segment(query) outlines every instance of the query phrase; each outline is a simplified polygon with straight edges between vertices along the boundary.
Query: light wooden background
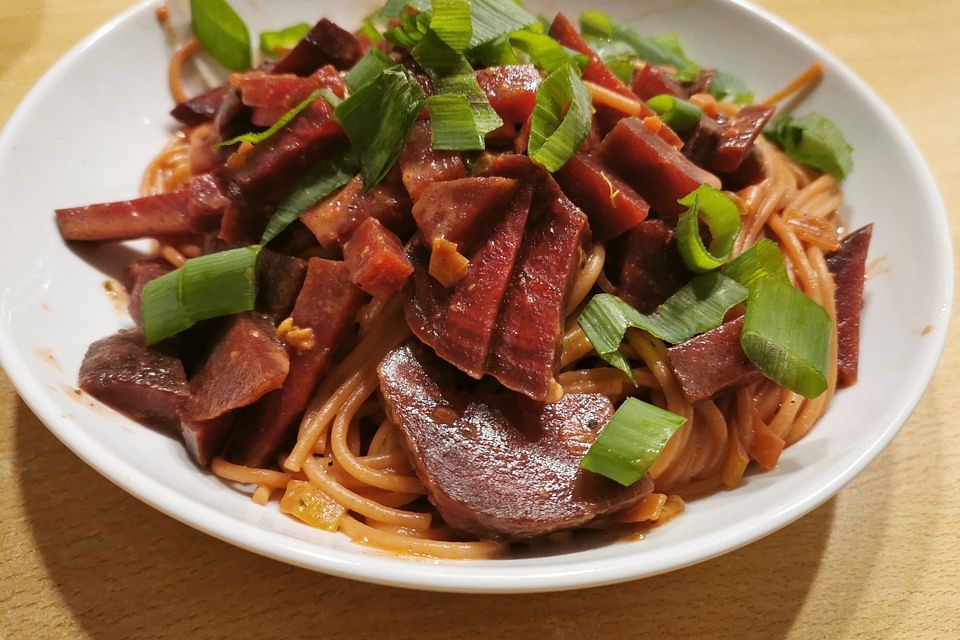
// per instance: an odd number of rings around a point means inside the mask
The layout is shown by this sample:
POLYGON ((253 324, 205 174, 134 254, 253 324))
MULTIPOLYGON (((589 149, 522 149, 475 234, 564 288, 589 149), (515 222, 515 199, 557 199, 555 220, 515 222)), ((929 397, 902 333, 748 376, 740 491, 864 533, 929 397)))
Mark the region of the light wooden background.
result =
MULTIPOLYGON (((57 442, 18 398, 3 373, 0 378, 0 638, 298 638, 564 638, 960 638, 960 368, 956 323, 936 378, 916 413, 886 452, 836 498, 794 524, 746 548, 692 568, 633 583, 586 591, 528 596, 469 596, 430 594, 371 586, 319 575, 255 556, 200 534, 147 507, 103 479, 57 442)), ((939 181, 956 230, 960 211, 960 139, 957 116, 960 100, 955 84, 960 63, 960 3, 956 0, 761 0, 761 4, 797 25, 844 59, 890 103, 923 150, 939 181)), ((74 43, 129 4, 130 0, 0 0, 0 123, 4 121, 39 76, 74 43)))

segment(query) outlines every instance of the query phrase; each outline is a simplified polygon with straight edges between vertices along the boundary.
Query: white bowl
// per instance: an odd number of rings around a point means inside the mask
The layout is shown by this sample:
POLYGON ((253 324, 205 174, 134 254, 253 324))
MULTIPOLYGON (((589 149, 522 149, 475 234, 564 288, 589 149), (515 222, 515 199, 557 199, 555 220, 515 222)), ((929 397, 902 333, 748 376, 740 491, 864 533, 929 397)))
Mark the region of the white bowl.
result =
MULTIPOLYGON (((86 345, 130 323, 104 293, 102 271, 124 263, 124 246, 71 250, 60 239, 53 217, 54 208, 135 197, 141 170, 166 141, 172 126, 164 74, 170 49, 149 2, 136 6, 83 41, 50 70, 27 97, 0 135, 0 227, 0 361, 28 405, 69 448, 109 479, 152 506, 200 530, 254 552, 325 573, 396 586, 462 592, 527 592, 565 589, 611 583, 665 572, 722 554, 775 531, 823 503, 880 453, 912 412, 932 374, 945 339, 952 295, 952 258, 945 212, 931 175, 908 135, 880 99, 845 66, 794 28, 744 2, 716 0, 677 3, 669 1, 595 0, 588 2, 528 3, 545 12, 601 8, 649 33, 677 32, 692 58, 742 76, 759 95, 769 93, 818 58, 826 64, 826 78, 801 108, 824 112, 839 125, 855 148, 855 170, 844 186, 850 227, 876 222, 871 258, 885 263, 868 281, 862 335, 860 383, 839 393, 830 411, 806 438, 785 452, 776 471, 749 476, 740 488, 690 503, 684 515, 640 540, 548 556, 454 563, 399 559, 352 543, 345 536, 315 531, 279 513, 275 505, 263 507, 194 466, 178 440, 128 420, 72 391, 86 345)), ((367 11, 368 4, 306 0, 267 3, 234 0, 253 30, 315 20, 320 12, 350 27, 367 11)))

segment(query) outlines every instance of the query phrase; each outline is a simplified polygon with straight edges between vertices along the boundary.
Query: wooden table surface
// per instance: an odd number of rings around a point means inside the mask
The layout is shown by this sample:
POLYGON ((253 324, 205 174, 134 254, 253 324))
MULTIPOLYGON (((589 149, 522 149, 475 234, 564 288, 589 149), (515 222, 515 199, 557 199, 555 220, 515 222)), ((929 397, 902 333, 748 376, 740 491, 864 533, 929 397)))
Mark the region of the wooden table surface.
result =
MULTIPOLYGON (((23 403, 0 371, 0 638, 294 638, 309 634, 331 638, 617 638, 960 638, 960 393, 960 346, 955 322, 939 371, 915 414, 889 448, 837 497, 794 524, 746 548, 681 571, 627 584, 578 592, 523 596, 469 596, 422 593, 367 585, 308 572, 250 554, 188 528, 137 501, 90 469, 56 440, 23 403)), ((919 144, 938 179, 953 221, 955 245, 960 211, 960 159, 955 111, 960 107, 955 81, 960 62, 960 3, 955 0, 762 0, 761 4, 800 27, 841 57, 888 101, 919 144)), ((1 0, 0 11, 0 124, 7 118, 35 81, 75 42, 131 3, 125 0, 1 0)))

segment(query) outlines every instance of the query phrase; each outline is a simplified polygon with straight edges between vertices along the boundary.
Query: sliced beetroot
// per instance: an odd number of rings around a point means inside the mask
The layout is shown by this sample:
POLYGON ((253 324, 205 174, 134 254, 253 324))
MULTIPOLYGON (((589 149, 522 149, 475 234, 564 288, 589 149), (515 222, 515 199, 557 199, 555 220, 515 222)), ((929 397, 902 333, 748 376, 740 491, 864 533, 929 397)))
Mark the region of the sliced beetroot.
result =
POLYGON ((136 420, 167 426, 175 426, 177 422, 177 411, 189 395, 183 364, 179 359, 158 348, 148 347, 140 330, 123 330, 111 336, 97 341, 88 348, 79 372, 79 386, 83 391, 136 420))
POLYGON ((723 125, 717 120, 703 113, 698 123, 688 132, 682 150, 683 155, 699 167, 710 167, 713 155, 723 131, 723 125))
POLYGON ((596 431, 614 415, 610 401, 599 394, 569 394, 555 404, 543 405, 513 393, 492 395, 456 391, 463 384, 456 371, 433 356, 425 347, 411 340, 389 353, 379 366, 380 382, 389 417, 397 425, 401 443, 446 525, 479 536, 523 540, 586 524, 597 517, 627 508, 653 489, 648 476, 628 488, 579 468, 579 463, 596 436, 596 431))
POLYGON ((560 340, 566 313, 566 304, 576 268, 581 258, 581 247, 590 235, 586 217, 573 203, 561 195, 551 200, 546 209, 527 231, 504 301, 499 321, 494 334, 487 370, 505 386, 540 401, 547 400, 558 367, 560 340))
POLYGON ((772 116, 775 110, 772 106, 753 105, 744 107, 728 119, 725 125, 712 155, 711 168, 715 171, 723 173, 731 173, 738 169, 752 149, 757 138, 772 116))
POLYGON ((302 76, 308 76, 324 65, 331 65, 340 70, 347 70, 354 66, 362 55, 360 43, 354 35, 344 30, 326 18, 322 18, 307 34, 273 69, 273 73, 280 74, 290 73, 302 76))
POLYGON ((459 153, 447 151, 436 151, 432 148, 430 123, 421 121, 415 127, 407 141, 404 149, 396 162, 401 171, 403 183, 411 199, 416 202, 427 187, 434 183, 466 177, 465 165, 459 153))
POLYGON ((151 281, 173 270, 171 265, 164 259, 151 259, 149 260, 138 260, 131 263, 124 269, 124 283, 129 295, 128 312, 137 325, 142 325, 141 304, 141 298, 144 287, 151 281))
POLYGON ((332 112, 325 100, 315 100, 297 116, 273 135, 257 145, 235 163, 228 163, 218 170, 218 177, 224 180, 231 195, 236 201, 247 204, 265 201, 276 201, 287 193, 292 185, 332 151, 346 142, 346 138, 340 125, 333 119, 332 112))
MULTIPOLYGON (((564 46, 588 57, 588 62, 583 72, 583 79, 597 84, 617 93, 632 98, 636 98, 630 90, 603 62, 592 49, 570 20, 563 13, 558 13, 549 30, 549 35, 558 41, 564 46)), ((653 111, 648 109, 649 112, 641 115, 652 115, 653 111)))
POLYGON ((344 262, 313 258, 309 260, 306 278, 291 315, 295 327, 313 330, 314 347, 305 351, 294 350, 290 357, 290 372, 281 388, 268 394, 239 417, 225 455, 232 462, 255 467, 272 466, 279 451, 295 434, 300 419, 321 377, 329 367, 331 357, 350 330, 364 298, 362 292, 349 281, 349 270, 344 262))
POLYGON ((492 107, 506 124, 521 125, 532 114, 536 99, 536 92, 542 80, 540 73, 532 64, 491 67, 477 71, 476 76, 478 84, 488 99, 492 107))
POLYGON ((724 189, 735 192, 757 184, 766 178, 766 170, 755 146, 749 151, 744 160, 735 172, 723 174, 718 174, 724 189))
POLYGON ((592 153, 600 163, 615 173, 634 188, 660 216, 674 223, 686 207, 676 202, 704 183, 719 187, 720 183, 716 177, 693 164, 679 151, 650 131, 640 118, 623 118, 592 153))
POLYGON ((683 99, 687 98, 687 93, 679 83, 668 72, 653 64, 648 64, 634 77, 631 88, 634 94, 645 101, 658 95, 668 94, 683 99))
POLYGON ((603 167, 591 157, 578 152, 554 175, 567 196, 581 209, 587 214, 593 234, 597 240, 605 242, 613 239, 642 222, 649 214, 649 205, 636 191, 613 173, 604 171, 603 167))
POLYGON ((396 182, 389 179, 364 192, 362 179, 358 174, 339 191, 322 200, 313 207, 301 214, 300 219, 313 233, 321 245, 326 248, 341 246, 365 220, 372 218, 376 219, 393 232, 400 234, 411 227, 410 209, 411 203, 405 189, 396 182))
POLYGON ((254 125, 265 127, 271 126, 282 116, 318 89, 328 89, 341 98, 345 96, 345 85, 340 75, 334 67, 326 64, 308 77, 301 77, 290 73, 284 74, 267 73, 257 70, 240 75, 237 80, 243 104, 253 108, 251 119, 254 125))
POLYGON ((350 280, 367 293, 380 300, 386 300, 403 287, 413 270, 413 266, 405 255, 399 239, 374 218, 368 218, 356 230, 343 246, 344 259, 350 272, 350 280))
POLYGON ((687 90, 687 94, 690 96, 700 93, 705 93, 709 92, 710 87, 717 73, 717 69, 701 69, 699 72, 697 77, 687 90))
POLYGON ((471 177, 436 183, 424 190, 420 198, 412 209, 412 215, 428 245, 432 245, 435 238, 442 238, 459 245, 474 240, 488 230, 495 219, 502 216, 508 204, 516 194, 519 184, 517 180, 500 177, 471 177))
POLYGON ((307 269, 307 261, 299 258, 279 253, 270 249, 265 248, 260 251, 257 268, 258 286, 256 308, 278 324, 289 315, 303 284, 307 269))
POLYGON ((619 238, 610 248, 608 274, 616 286, 616 294, 643 313, 651 313, 670 296, 692 279, 692 275, 685 267, 676 246, 674 231, 661 220, 647 220, 619 238))
POLYGON ((186 126, 194 127, 209 121, 213 120, 223 101, 224 97, 230 88, 227 83, 213 88, 191 99, 178 103, 169 114, 186 126))
POLYGON ((863 303, 863 293, 866 271, 866 260, 872 235, 873 224, 869 224, 851 233, 842 240, 839 249, 827 256, 827 263, 836 283, 835 299, 836 303, 838 342, 838 381, 841 386, 848 386, 856 383, 858 374, 860 331, 860 319, 863 303))
POLYGON ((232 202, 226 193, 221 182, 211 172, 193 177, 190 183, 188 210, 192 228, 203 231, 211 231, 217 229, 224 214, 232 202))
POLYGON ((667 353, 670 364, 687 400, 693 403, 710 398, 722 391, 747 385, 762 378, 762 374, 744 353, 740 345, 740 337, 743 325, 743 317, 726 323, 715 329, 678 345, 668 348, 667 353))
POLYGON ((125 201, 97 204, 81 207, 56 210, 56 220, 63 238, 67 240, 90 241, 109 241, 182 235, 194 232, 189 216, 190 190, 185 190, 150 196, 125 201))

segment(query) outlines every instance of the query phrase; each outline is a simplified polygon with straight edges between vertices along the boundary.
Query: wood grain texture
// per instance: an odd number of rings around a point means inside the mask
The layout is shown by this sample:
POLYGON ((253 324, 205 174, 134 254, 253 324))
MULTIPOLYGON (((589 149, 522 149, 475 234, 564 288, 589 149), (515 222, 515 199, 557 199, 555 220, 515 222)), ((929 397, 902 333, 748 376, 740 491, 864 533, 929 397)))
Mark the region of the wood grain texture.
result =
MULTIPOLYGON (((607 588, 532 596, 468 596, 429 594, 370 586, 316 574, 255 556, 198 533, 138 502, 85 466, 39 423, 0 373, 0 638, 356 638, 622 638, 960 638, 960 446, 955 417, 960 414, 960 349, 955 322, 939 372, 913 417, 885 453, 835 499, 778 533, 724 557, 663 576, 607 588)), ((860 73, 892 107, 922 148, 937 177, 956 230, 960 225, 960 171, 955 124, 942 125, 959 103, 952 79, 960 65, 960 2, 872 0, 764 0, 760 3, 818 39, 860 73)), ((127 0, 1 0, 0 13, 0 122, 4 122, 28 89, 56 59, 84 35, 131 3, 127 0)))

